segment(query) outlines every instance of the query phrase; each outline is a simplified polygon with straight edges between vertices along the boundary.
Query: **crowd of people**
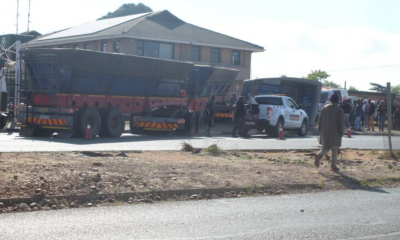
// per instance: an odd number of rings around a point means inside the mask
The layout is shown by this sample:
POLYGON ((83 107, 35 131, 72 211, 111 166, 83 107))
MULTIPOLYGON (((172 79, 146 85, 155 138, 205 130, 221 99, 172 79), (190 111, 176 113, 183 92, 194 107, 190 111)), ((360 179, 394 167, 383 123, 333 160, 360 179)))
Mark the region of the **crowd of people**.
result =
MULTIPOLYGON (((346 129, 351 129, 355 131, 375 131, 375 126, 378 126, 378 131, 384 132, 387 125, 386 122, 388 119, 388 111, 386 102, 384 100, 378 101, 373 101, 370 99, 367 100, 363 99, 356 100, 353 102, 349 99, 343 99, 343 102, 339 103, 340 108, 342 108, 344 113, 344 120, 346 129)), ((392 105, 392 116, 390 116, 393 121, 393 129, 400 128, 400 109, 392 105)))

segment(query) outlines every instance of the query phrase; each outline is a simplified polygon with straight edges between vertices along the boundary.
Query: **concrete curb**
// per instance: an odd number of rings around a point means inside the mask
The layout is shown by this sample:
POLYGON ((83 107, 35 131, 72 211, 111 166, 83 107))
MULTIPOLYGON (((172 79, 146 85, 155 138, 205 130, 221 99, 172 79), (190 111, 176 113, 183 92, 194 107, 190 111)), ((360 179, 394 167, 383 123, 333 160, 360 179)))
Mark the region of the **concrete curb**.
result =
MULTIPOLYGON (((162 197, 160 201, 164 201, 174 197, 189 197, 192 195, 199 195, 201 200, 207 197, 205 196, 214 194, 219 195, 227 193, 237 192, 236 193, 244 192, 252 194, 267 192, 273 190, 283 190, 288 189, 293 190, 316 189, 320 189, 317 184, 286 184, 282 185, 267 186, 259 187, 255 186, 251 187, 231 188, 191 189, 179 190, 144 191, 146 192, 130 192, 110 194, 88 194, 76 195, 62 196, 64 195, 56 196, 47 196, 46 199, 51 200, 64 200, 83 203, 96 200, 108 198, 115 195, 115 199, 122 201, 128 201, 129 198, 140 197, 144 197, 150 195, 150 194, 162 197)), ((33 197, 17 198, 10 198, 0 199, 1 202, 7 207, 17 204, 24 203, 29 204, 43 200, 43 197, 39 196, 38 197, 32 196, 33 197)))

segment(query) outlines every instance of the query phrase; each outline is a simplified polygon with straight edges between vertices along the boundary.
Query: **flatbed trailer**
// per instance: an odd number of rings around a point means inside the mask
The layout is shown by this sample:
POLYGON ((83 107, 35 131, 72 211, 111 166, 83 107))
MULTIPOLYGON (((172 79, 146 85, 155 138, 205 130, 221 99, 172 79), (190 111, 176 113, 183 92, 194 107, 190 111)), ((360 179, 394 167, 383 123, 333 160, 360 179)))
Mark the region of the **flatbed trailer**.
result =
POLYGON ((228 89, 231 83, 237 76, 237 70, 208 66, 194 65, 193 63, 158 59, 121 54, 106 53, 75 49, 23 49, 21 55, 32 86, 25 86, 22 91, 29 99, 28 104, 19 106, 18 124, 21 128, 20 135, 25 136, 50 136, 56 132, 62 137, 84 136, 87 126, 90 125, 92 136, 109 137, 119 137, 124 132, 125 122, 129 120, 130 133, 142 133, 146 131, 175 131, 182 134, 191 135, 198 133, 204 123, 203 112, 207 101, 210 95, 221 94, 228 89))

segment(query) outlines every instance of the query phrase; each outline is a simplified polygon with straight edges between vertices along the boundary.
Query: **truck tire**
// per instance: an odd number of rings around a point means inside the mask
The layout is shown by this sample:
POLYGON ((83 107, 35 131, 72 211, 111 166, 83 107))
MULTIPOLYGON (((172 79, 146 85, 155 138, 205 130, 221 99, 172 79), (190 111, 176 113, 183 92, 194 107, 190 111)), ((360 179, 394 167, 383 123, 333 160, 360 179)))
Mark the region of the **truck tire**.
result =
POLYGON ((196 134, 199 135, 201 134, 201 132, 205 127, 204 113, 201 111, 197 111, 196 113, 197 119, 196 130, 196 134))
POLYGON ((306 136, 307 134, 307 121, 308 120, 304 119, 301 126, 297 131, 298 136, 306 136))
POLYGON ((283 129, 284 123, 284 122, 282 118, 280 117, 277 122, 275 126, 273 127, 270 135, 273 137, 278 137, 279 135, 279 131, 280 125, 283 129))
POLYGON ((110 108, 112 109, 107 109, 103 112, 102 117, 102 122, 101 129, 99 133, 99 136, 104 137, 111 137, 115 138, 120 137, 123 133, 125 129, 125 121, 124 116, 122 112, 119 108, 110 108))
POLYGON ((4 116, 0 114, 0 130, 5 128, 7 124, 7 116, 4 116))
POLYGON ((81 136, 85 136, 87 125, 90 124, 91 128, 91 133, 92 137, 96 137, 99 133, 101 128, 101 117, 99 113, 96 109, 92 108, 85 108, 87 109, 83 109, 83 111, 79 117, 78 126, 78 132, 79 130, 81 136))

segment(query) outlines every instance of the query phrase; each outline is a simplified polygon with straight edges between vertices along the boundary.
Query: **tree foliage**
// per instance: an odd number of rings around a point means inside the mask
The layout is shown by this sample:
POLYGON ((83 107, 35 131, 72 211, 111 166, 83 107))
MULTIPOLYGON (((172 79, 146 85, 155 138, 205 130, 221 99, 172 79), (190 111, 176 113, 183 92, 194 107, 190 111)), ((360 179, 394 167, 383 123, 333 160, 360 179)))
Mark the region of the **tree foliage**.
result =
POLYGON ((332 81, 324 80, 322 84, 323 87, 338 88, 342 88, 341 85, 338 84, 332 81))
POLYGON ((359 91, 356 87, 352 86, 350 86, 348 90, 353 91, 359 91))
POLYGON ((99 20, 113 18, 120 17, 124 16, 137 14, 149 12, 153 12, 153 10, 149 7, 141 3, 138 3, 137 5, 133 3, 128 3, 130 4, 124 4, 116 10, 113 12, 109 12, 104 16, 96 20, 99 20))
POLYGON ((331 76, 327 73, 327 72, 319 70, 314 71, 312 70, 310 74, 307 75, 306 79, 321 81, 325 80, 331 76))
POLYGON ((375 91, 379 93, 385 93, 386 91, 386 87, 376 83, 370 83, 371 87, 372 86, 369 90, 375 91))
POLYGON ((400 94, 400 84, 396 85, 395 85, 391 87, 391 93, 394 94, 400 94))

